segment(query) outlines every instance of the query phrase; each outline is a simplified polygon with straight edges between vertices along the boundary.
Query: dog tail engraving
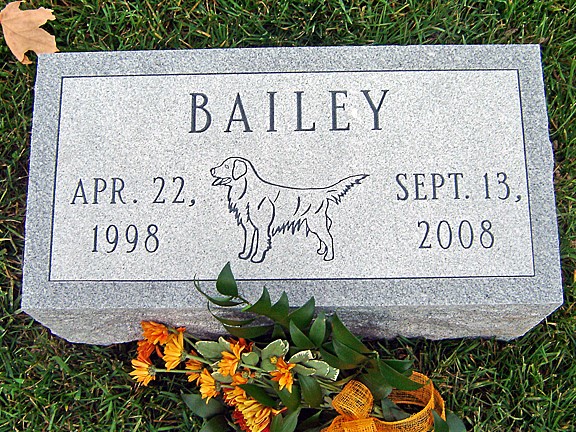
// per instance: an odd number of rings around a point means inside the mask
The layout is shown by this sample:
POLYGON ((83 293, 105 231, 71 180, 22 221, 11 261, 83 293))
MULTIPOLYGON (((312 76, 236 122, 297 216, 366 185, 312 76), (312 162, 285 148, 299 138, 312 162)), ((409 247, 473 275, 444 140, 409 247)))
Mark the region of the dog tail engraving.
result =
POLYGON ((336 204, 339 204, 342 198, 347 194, 350 189, 356 185, 359 185, 364 179, 368 177, 367 173, 348 177, 342 180, 331 186, 326 188, 327 200, 332 201, 336 204))

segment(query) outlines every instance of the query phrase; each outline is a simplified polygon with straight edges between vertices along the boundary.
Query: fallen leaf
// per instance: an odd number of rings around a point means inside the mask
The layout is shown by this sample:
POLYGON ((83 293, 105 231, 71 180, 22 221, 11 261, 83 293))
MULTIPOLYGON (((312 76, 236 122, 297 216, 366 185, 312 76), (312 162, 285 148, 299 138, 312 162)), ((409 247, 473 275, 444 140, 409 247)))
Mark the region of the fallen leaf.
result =
POLYGON ((6 42, 9 48, 19 61, 25 64, 31 64, 31 62, 25 54, 28 51, 33 51, 37 54, 53 53, 58 51, 56 46, 55 37, 39 27, 44 24, 49 20, 54 20, 55 18, 50 9, 41 8, 33 10, 20 10, 20 5, 23 1, 15 1, 8 4, 0 13, 0 21, 6 42))

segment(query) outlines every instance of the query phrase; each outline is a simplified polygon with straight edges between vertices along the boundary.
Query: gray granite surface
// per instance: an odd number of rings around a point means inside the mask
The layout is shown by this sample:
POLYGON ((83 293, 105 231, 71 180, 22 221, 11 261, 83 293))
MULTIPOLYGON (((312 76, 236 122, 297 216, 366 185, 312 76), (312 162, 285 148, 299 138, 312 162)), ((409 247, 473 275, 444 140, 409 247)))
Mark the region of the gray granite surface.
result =
POLYGON ((255 301, 264 285, 277 297, 285 289, 296 306, 314 295, 320 308, 338 311, 353 329, 369 337, 420 336, 436 339, 481 336, 508 339, 520 336, 561 305, 563 299, 552 174, 553 170, 539 46, 493 46, 452 46, 276 48, 172 51, 65 53, 40 56, 35 90, 22 304, 24 310, 59 335, 73 342, 107 344, 137 339, 140 319, 150 319, 184 325, 200 335, 220 332, 192 283, 196 277, 209 290, 221 267, 229 260, 243 292, 255 301))

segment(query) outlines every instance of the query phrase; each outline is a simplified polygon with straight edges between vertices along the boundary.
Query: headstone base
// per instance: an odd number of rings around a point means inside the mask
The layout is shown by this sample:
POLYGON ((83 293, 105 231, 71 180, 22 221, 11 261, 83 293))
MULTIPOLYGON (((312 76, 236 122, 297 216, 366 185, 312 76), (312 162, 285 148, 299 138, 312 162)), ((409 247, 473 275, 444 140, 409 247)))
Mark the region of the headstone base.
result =
MULTIPOLYGON (((367 308, 343 309, 335 309, 343 321, 354 333, 361 335, 368 339, 403 337, 421 337, 434 340, 469 337, 481 337, 509 340, 522 336, 558 307, 558 304, 538 305, 503 305, 468 305, 464 307, 386 307, 376 311, 367 308)), ((142 331, 139 323, 143 320, 161 322, 174 326, 185 326, 198 338, 212 338, 225 334, 223 327, 215 320, 206 309, 179 310, 173 309, 154 309, 128 310, 118 309, 100 310, 94 309, 78 311, 60 310, 26 310, 41 323, 51 329, 54 334, 75 343, 84 343, 104 345, 127 342, 140 339, 142 331)), ((322 309, 331 313, 334 309, 322 309)))

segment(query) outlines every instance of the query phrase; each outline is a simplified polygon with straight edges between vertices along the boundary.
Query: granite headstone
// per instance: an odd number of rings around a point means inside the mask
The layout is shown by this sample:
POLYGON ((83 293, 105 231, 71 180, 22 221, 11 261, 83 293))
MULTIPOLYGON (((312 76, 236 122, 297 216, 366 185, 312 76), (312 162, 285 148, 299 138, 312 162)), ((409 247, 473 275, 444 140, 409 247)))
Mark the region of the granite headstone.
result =
POLYGON ((295 306, 315 295, 318 307, 337 311, 352 329, 369 337, 418 336, 438 338, 482 336, 509 339, 523 334, 563 303, 552 172, 553 168, 539 46, 445 46, 280 48, 131 52, 66 53, 39 56, 33 120, 22 309, 69 341, 106 344, 137 339, 140 320, 156 320, 186 326, 200 335, 220 332, 219 324, 207 313, 205 301, 194 288, 195 278, 209 290, 220 269, 229 260, 243 293, 255 301, 264 285, 276 296, 285 289, 295 306))

